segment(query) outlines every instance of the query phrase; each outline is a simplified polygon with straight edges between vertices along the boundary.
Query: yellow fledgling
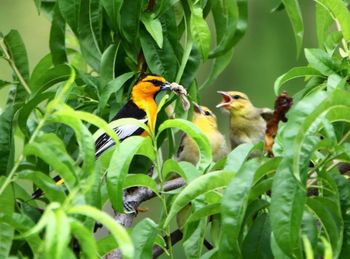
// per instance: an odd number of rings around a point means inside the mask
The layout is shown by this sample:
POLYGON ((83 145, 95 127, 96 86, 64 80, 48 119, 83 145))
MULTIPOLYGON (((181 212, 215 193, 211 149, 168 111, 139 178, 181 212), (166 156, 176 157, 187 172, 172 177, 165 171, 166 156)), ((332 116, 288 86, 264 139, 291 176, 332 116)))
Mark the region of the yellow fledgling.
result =
MULTIPOLYGON (((194 113, 192 121, 196 126, 200 128, 202 132, 206 135, 211 145, 212 151, 213 160, 216 161, 224 157, 228 152, 228 150, 224 136, 218 130, 216 117, 214 113, 206 107, 194 104, 194 113)), ((187 161, 193 164, 197 163, 199 159, 199 151, 197 145, 191 137, 184 135, 181 142, 178 152, 178 159, 182 161, 187 161)))
POLYGON ((218 91, 218 93, 222 95, 223 98, 221 103, 216 106, 218 108, 222 108, 230 112, 230 136, 231 148, 233 149, 239 145, 245 143, 250 143, 255 144, 264 138, 266 127, 266 121, 272 114, 272 110, 267 108, 257 108, 252 104, 247 95, 241 92, 235 91, 223 92, 225 91, 218 91))

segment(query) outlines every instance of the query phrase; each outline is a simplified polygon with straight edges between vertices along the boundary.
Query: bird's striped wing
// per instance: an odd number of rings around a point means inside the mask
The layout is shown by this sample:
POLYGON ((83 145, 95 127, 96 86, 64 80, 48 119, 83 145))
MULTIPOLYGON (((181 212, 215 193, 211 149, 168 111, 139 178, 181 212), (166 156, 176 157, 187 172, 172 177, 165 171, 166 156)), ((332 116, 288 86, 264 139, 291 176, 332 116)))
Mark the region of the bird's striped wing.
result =
MULTIPOLYGON (((145 130, 135 125, 130 124, 128 125, 124 125, 117 127, 113 129, 116 133, 118 136, 120 141, 122 141, 130 136, 139 135, 145 130)), ((111 137, 104 133, 97 139, 95 143, 96 149, 96 154, 95 152, 96 157, 99 157, 102 153, 115 144, 115 143, 111 137)), ((142 118, 144 119, 140 119, 138 120, 144 123, 147 124, 147 118, 142 118)))

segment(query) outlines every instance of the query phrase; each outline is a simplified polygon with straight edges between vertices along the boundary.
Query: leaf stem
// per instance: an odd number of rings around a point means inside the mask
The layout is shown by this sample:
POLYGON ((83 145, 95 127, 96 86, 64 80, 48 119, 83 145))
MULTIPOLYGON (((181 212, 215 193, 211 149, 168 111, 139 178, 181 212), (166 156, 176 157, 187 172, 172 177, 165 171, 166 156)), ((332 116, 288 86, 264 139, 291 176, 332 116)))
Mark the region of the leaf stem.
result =
MULTIPOLYGON (((6 188, 11 182, 14 175, 21 162, 23 161, 24 157, 23 152, 18 158, 11 170, 2 186, 0 188, 0 196, 6 188)), ((38 125, 32 135, 28 142, 28 144, 32 143, 38 134, 40 130, 43 126, 48 116, 47 115, 49 114, 46 113, 43 118, 44 119, 40 120, 38 125)))
MULTIPOLYGON (((155 167, 160 181, 160 197, 161 201, 164 211, 164 218, 167 218, 168 214, 168 211, 165 197, 164 196, 164 181, 161 168, 162 160, 160 156, 162 152, 157 149, 157 143, 156 138, 153 134, 152 138, 153 140, 154 151, 156 155, 155 167)), ((172 246, 171 237, 170 239, 171 233, 170 226, 168 225, 165 230, 166 238, 166 243, 167 241, 170 257, 171 258, 173 258, 172 246)))
POLYGON ((22 85, 29 95, 31 92, 30 88, 27 83, 24 79, 17 67, 13 60, 12 60, 10 55, 7 50, 6 46, 3 41, 0 41, 0 48, 2 49, 5 56, 4 57, 5 61, 6 59, 7 61, 12 68, 19 80, 22 85))

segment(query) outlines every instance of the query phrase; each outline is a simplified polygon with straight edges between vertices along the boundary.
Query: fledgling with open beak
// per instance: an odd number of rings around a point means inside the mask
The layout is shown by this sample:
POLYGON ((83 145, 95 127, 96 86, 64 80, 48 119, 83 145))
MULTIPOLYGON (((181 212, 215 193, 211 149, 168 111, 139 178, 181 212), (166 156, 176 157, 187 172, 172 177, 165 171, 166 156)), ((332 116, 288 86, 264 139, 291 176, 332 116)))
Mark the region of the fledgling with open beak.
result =
POLYGON ((268 108, 257 108, 252 104, 247 95, 241 92, 235 91, 230 91, 226 92, 222 91, 217 92, 222 95, 222 102, 215 107, 224 109, 230 113, 230 136, 231 148, 233 149, 239 145, 245 143, 250 143, 255 144, 261 140, 263 140, 266 128, 266 122, 272 115, 272 110, 268 108))
MULTIPOLYGON (((194 103, 194 112, 193 116, 192 121, 207 137, 210 143, 212 151, 213 160, 216 161, 224 157, 228 152, 228 148, 224 137, 219 131, 217 126, 217 122, 215 114, 205 106, 200 106, 194 103)), ((183 135, 177 156, 179 160, 183 161, 187 161, 193 164, 197 164, 199 157, 199 151, 197 146, 193 139, 187 135, 183 135)))

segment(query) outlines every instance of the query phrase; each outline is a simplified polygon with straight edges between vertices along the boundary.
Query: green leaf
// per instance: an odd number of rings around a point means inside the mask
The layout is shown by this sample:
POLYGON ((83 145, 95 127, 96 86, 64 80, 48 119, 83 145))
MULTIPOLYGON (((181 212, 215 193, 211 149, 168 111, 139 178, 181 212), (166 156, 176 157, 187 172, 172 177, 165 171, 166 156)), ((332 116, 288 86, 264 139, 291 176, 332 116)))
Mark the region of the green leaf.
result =
POLYGON ((118 246, 117 242, 116 241, 112 235, 108 235, 102 238, 97 241, 98 251, 99 255, 101 256, 105 255, 110 252, 117 248, 118 246))
POLYGON ((131 236, 132 239, 135 247, 137 247, 134 257, 135 259, 150 258, 152 257, 152 251, 153 245, 158 233, 158 226, 155 222, 148 218, 145 218, 136 224, 136 226, 132 229, 131 236))
POLYGON ((0 89, 1 89, 6 86, 12 84, 11 82, 5 81, 0 79, 0 89))
POLYGON ((61 208, 56 209, 56 210, 49 214, 46 224, 45 239, 45 253, 47 257, 58 258, 56 259, 62 258, 70 240, 70 226, 67 215, 65 213, 61 208))
POLYGON ((49 100, 53 98, 55 94, 54 92, 45 92, 40 94, 36 95, 30 100, 24 104, 22 108, 19 110, 18 117, 18 124, 19 128, 26 137, 29 138, 31 134, 31 133, 27 126, 30 114, 32 113, 34 109, 38 108, 38 105, 42 102, 46 100, 49 100))
POLYGON ((109 21, 112 29, 116 32, 120 31, 119 30, 119 26, 120 20, 119 22, 120 17, 120 13, 121 5, 123 4, 123 0, 111 0, 113 1, 107 0, 101 0, 101 3, 105 10, 108 16, 109 21))
POLYGON ((272 248, 274 254, 276 257, 276 252, 282 253, 291 256, 298 256, 300 251, 300 229, 304 207, 306 193, 304 188, 296 179, 293 175, 291 167, 291 161, 288 159, 284 159, 281 163, 274 177, 272 189, 271 206, 270 205, 271 214, 270 212, 271 226, 276 244, 272 248))
POLYGON ((215 172, 211 172, 201 176, 195 179, 186 186, 178 195, 175 199, 171 207, 167 217, 165 221, 164 226, 168 225, 173 217, 184 207, 194 199, 198 196, 217 189, 225 187, 232 177, 234 173, 225 171, 217 171, 215 172))
POLYGON ((55 67, 50 69, 47 68, 46 70, 42 69, 33 72, 30 84, 32 88, 35 93, 39 93, 46 90, 50 87, 53 86, 58 83, 64 81, 68 79, 71 73, 71 69, 69 66, 65 65, 59 65, 55 67))
POLYGON ((53 64, 51 54, 47 54, 37 63, 32 72, 30 80, 30 84, 31 86, 31 82, 34 81, 38 80, 49 68, 53 66, 53 64))
MULTIPOLYGON (((118 136, 111 126, 109 126, 109 124, 99 117, 91 113, 86 112, 82 111, 76 111, 75 110, 74 115, 81 120, 83 120, 89 122, 89 123, 94 125, 100 129, 98 131, 94 133, 94 136, 99 136, 101 130, 108 134, 113 140, 116 144, 117 145, 119 144, 119 140, 118 136)), ((71 110, 72 115, 73 115, 73 111, 71 110)))
POLYGON ((238 5, 242 6, 246 5, 246 1, 238 1, 221 0, 217 1, 212 1, 212 12, 215 24, 216 38, 217 45, 214 50, 212 50, 209 56, 211 58, 222 56, 225 60, 224 54, 234 47, 235 43, 237 42, 236 38, 239 34, 243 34, 245 30, 247 21, 247 15, 243 8, 240 10, 238 5))
POLYGON ((207 221, 205 220, 201 220, 197 225, 196 223, 196 228, 189 235, 187 232, 183 238, 183 247, 185 251, 186 258, 194 259, 199 258, 202 252, 203 248, 203 244, 207 227, 207 221))
POLYGON ((317 70, 313 68, 309 67, 294 67, 284 74, 280 76, 275 80, 274 87, 274 91, 276 96, 279 94, 281 87, 284 84, 289 80, 301 77, 312 76, 321 76, 321 73, 317 70))
POLYGON ((124 184, 124 189, 126 189, 130 187, 136 187, 140 186, 145 187, 151 190, 157 195, 159 195, 158 188, 157 184, 154 179, 153 179, 147 175, 141 174, 128 174, 126 177, 124 184))
POLYGON ((176 79, 176 82, 180 82, 180 84, 187 88, 191 86, 194 82, 196 76, 196 72, 199 68, 201 63, 201 54, 197 46, 193 44, 192 40, 191 42, 188 42, 186 48, 182 57, 181 65, 178 71, 176 79))
POLYGON ((13 151, 15 147, 14 148, 13 142, 14 144, 13 133, 13 127, 14 107, 11 105, 4 110, 0 116, 0 175, 7 175, 7 174, 11 168, 14 162, 13 151))
POLYGON ((175 52, 171 42, 164 32, 163 44, 163 48, 160 49, 149 33, 142 29, 140 32, 140 39, 142 50, 149 68, 152 73, 160 74, 169 81, 173 81, 175 78, 178 65, 175 52))
POLYGON ((56 201, 62 203, 63 203, 66 196, 61 186, 57 185, 55 181, 49 176, 44 174, 44 173, 38 171, 34 171, 26 170, 25 171, 21 171, 19 174, 19 179, 24 179, 31 180, 36 186, 42 190, 45 196, 46 197, 52 202, 56 201))
POLYGON ((191 34, 195 43, 197 44, 202 55, 202 57, 205 61, 207 59, 209 54, 211 41, 210 32, 209 28, 207 23, 203 17, 203 11, 202 9, 198 7, 194 7, 191 13, 190 26, 191 34))
POLYGON ((306 204, 316 215, 323 227, 327 234, 327 238, 332 247, 332 251, 335 257, 338 257, 341 249, 342 243, 342 237, 343 233, 342 230, 343 226, 342 221, 334 210, 336 205, 332 204, 335 202, 329 199, 321 197, 317 197, 313 198, 307 198, 306 204))
POLYGON ((349 121, 350 114, 345 110, 350 106, 349 92, 339 89, 337 89, 332 92, 328 93, 320 91, 308 96, 298 103, 293 109, 289 111, 288 121, 283 132, 284 146, 288 147, 285 151, 284 157, 287 159, 292 159, 292 164, 288 166, 291 171, 296 179, 304 179, 307 171, 307 167, 310 156, 320 139, 314 135, 323 125, 323 120, 326 119, 331 123, 337 121, 349 121))
POLYGON ((0 220, 0 226, 1 230, 0 235, 0 257, 3 258, 9 258, 11 248, 13 240, 14 235, 14 231, 15 229, 10 225, 4 222, 1 222, 0 220))
POLYGON ((257 217, 253 224, 250 228, 248 233, 245 238, 242 245, 242 252, 243 258, 263 258, 267 259, 269 258, 273 258, 272 252, 270 246, 270 240, 271 232, 270 219, 268 213, 263 213, 257 217))
POLYGON ((25 81, 28 82, 29 78, 29 66, 27 54, 23 41, 18 31, 16 30, 11 30, 4 38, 4 42, 9 53, 10 57, 13 61, 15 66, 25 81))
POLYGON ((67 56, 65 46, 65 22, 63 18, 57 3, 54 10, 53 21, 52 19, 50 34, 49 45, 51 53, 52 61, 54 65, 62 64, 67 62, 67 56))
POLYGON ((44 134, 37 137, 34 142, 28 143, 25 147, 24 152, 26 156, 31 155, 37 156, 43 160, 53 168, 63 178, 68 189, 71 190, 76 182, 76 171, 78 171, 73 160, 67 153, 65 149, 65 144, 54 134, 44 134))
POLYGON ((348 10, 347 6, 344 1, 340 0, 317 0, 317 2, 328 9, 336 18, 339 23, 340 27, 340 31, 342 32, 344 37, 346 41, 350 41, 350 14, 348 10))
POLYGON ((68 24, 74 33, 78 36, 79 13, 80 11, 80 0, 57 0, 60 11, 65 20, 68 24))
POLYGON ((225 69, 230 63, 231 63, 234 51, 235 50, 231 49, 224 55, 221 56, 214 59, 213 64, 211 68, 211 71, 205 82, 200 86, 200 89, 203 89, 213 84, 214 82, 225 69))
POLYGON ((114 209, 120 212, 124 212, 123 201, 123 188, 126 177, 128 173, 129 167, 133 157, 137 151, 144 142, 145 138, 137 136, 133 136, 126 139, 116 148, 112 156, 111 161, 108 168, 107 179, 107 189, 110 200, 114 209), (115 163, 116 160, 119 163, 115 163))
POLYGON ((304 28, 302 16, 298 0, 282 0, 283 3, 286 11, 291 22, 293 29, 296 42, 297 53, 297 57, 298 56, 302 47, 303 36, 304 32, 304 28))
POLYGON ((68 210, 68 213, 73 214, 79 214, 87 216, 92 218, 96 221, 100 222, 110 231, 114 238, 117 242, 120 249, 124 257, 122 258, 130 258, 130 259, 134 257, 135 251, 133 244, 126 230, 120 225, 110 216, 106 213, 95 208, 87 205, 78 205, 73 207, 68 210))
POLYGON ((305 49, 305 56, 307 60, 313 68, 317 70, 322 74, 328 76, 332 74, 336 74, 339 69, 339 64, 337 64, 331 56, 322 50, 320 49, 305 49))
POLYGON ((201 219, 212 215, 219 214, 221 211, 221 204, 219 203, 212 203, 214 204, 210 204, 195 211, 189 216, 185 224, 197 221, 201 219))
POLYGON ((329 33, 329 28, 333 21, 331 16, 327 9, 322 6, 317 0, 316 3, 316 30, 319 47, 322 47, 329 33))
POLYGON ((87 258, 92 259, 98 257, 98 251, 96 241, 94 235, 80 222, 71 218, 70 219, 70 226, 72 234, 78 239, 79 243, 82 253, 86 259, 87 258))
POLYGON ((274 256, 274 258, 286 259, 290 259, 291 257, 286 255, 281 249, 278 245, 274 236, 274 233, 272 233, 271 236, 271 246, 272 252, 274 256))
POLYGON ((128 43, 135 44, 135 40, 139 38, 139 24, 143 6, 141 1, 123 1, 123 3, 120 12, 120 29, 121 33, 127 41, 128 43))
POLYGON ((78 30, 78 35, 81 51, 88 64, 96 71, 100 71, 100 67, 101 51, 99 45, 98 30, 95 26, 99 26, 99 15, 100 11, 99 4, 99 0, 81 0, 80 9, 80 14, 78 30))
MULTIPOLYGON (((20 239, 28 237, 32 237, 33 235, 37 234, 43 230, 47 224, 49 220, 50 217, 54 217, 54 212, 52 211, 60 207, 60 204, 56 202, 52 202, 54 203, 50 203, 46 208, 40 219, 36 224, 36 225, 32 227, 28 230, 26 228, 25 233, 24 233, 16 237, 16 239, 20 239)), ((22 219, 19 220, 27 220, 22 218, 22 219)), ((21 217, 24 214, 20 214, 21 217)))
POLYGON ((220 241, 220 247, 219 254, 224 257, 231 256, 237 258, 242 256, 238 242, 238 237, 240 233, 247 206, 249 191, 252 185, 255 173, 259 165, 258 160, 254 159, 246 162, 234 176, 225 191, 224 194, 221 205, 222 227, 222 233, 220 241))
MULTIPOLYGON (((13 240, 14 234, 14 230, 13 226, 9 225, 7 222, 3 221, 3 217, 6 216, 12 216, 12 215, 14 211, 15 204, 14 195, 13 191, 12 186, 7 186, 0 196, 1 211, 0 216, 0 229, 1 227, 0 236, 0 257, 2 258, 6 258, 9 256, 13 240)), ((0 186, 2 186, 6 179, 5 177, 1 176, 0 177, 0 186)))
POLYGON ((201 174, 196 168, 194 165, 188 162, 184 161, 179 162, 171 159, 167 160, 163 163, 162 173, 165 180, 167 177, 173 173, 176 173, 183 178, 186 182, 190 182, 201 175, 201 174))
POLYGON ((236 172, 238 172, 243 164, 250 154, 254 147, 254 145, 249 143, 245 143, 241 145, 240 145, 229 153, 227 156, 226 164, 224 168, 224 170, 236 172))
POLYGON ((212 157, 211 150, 207 137, 203 134, 199 128, 192 123, 188 121, 181 119, 170 119, 172 120, 167 120, 160 125, 158 129, 158 131, 157 138, 158 138, 161 132, 169 128, 176 128, 181 130, 192 138, 198 146, 200 155, 200 160, 198 163, 198 165, 201 171, 203 171, 208 167, 211 162, 212 157))
POLYGON ((115 60, 117 56, 119 45, 111 44, 104 52, 102 55, 101 59, 101 63, 100 67, 101 67, 100 73, 100 77, 101 83, 102 88, 105 88, 108 82, 114 79, 115 69, 115 60))
MULTIPOLYGON (((25 214, 13 213, 11 216, 6 218, 6 222, 7 222, 16 229, 19 233, 23 233, 27 231, 33 227, 34 226, 34 222, 26 215, 25 214)), ((42 241, 39 235, 40 234, 34 234, 29 237, 23 239, 28 243, 32 251, 32 253, 36 253, 39 249, 39 248, 42 244, 42 241)))
POLYGON ((336 89, 337 88, 343 88, 343 90, 346 83, 347 79, 348 78, 344 78, 336 74, 331 74, 327 79, 327 87, 328 91, 331 91, 336 89))
POLYGON ((134 76, 134 72, 128 72, 119 76, 108 83, 106 87, 103 88, 99 101, 99 109, 102 110, 104 109, 109 99, 113 93, 117 93, 123 86, 128 80, 134 76))
POLYGON ((159 19, 154 17, 154 15, 147 12, 148 13, 143 13, 141 17, 141 20, 144 25, 146 29, 150 34, 154 40, 157 44, 160 49, 162 49, 163 45, 163 40, 162 25, 159 19))

